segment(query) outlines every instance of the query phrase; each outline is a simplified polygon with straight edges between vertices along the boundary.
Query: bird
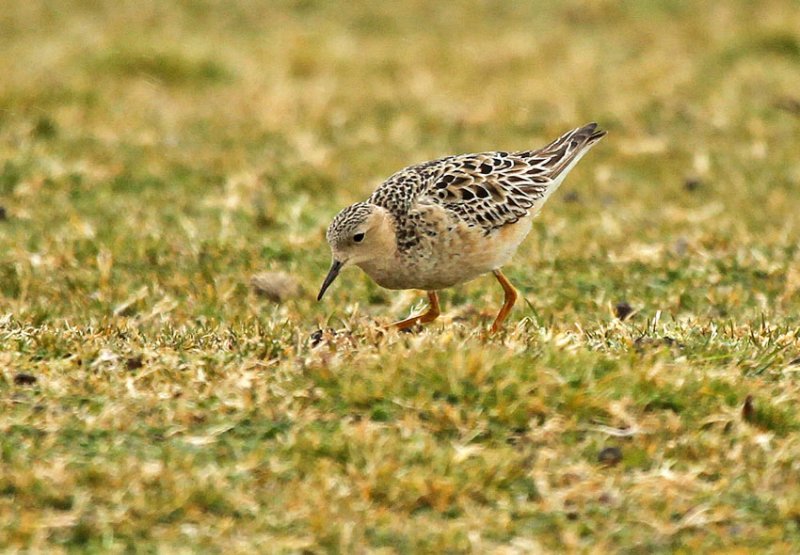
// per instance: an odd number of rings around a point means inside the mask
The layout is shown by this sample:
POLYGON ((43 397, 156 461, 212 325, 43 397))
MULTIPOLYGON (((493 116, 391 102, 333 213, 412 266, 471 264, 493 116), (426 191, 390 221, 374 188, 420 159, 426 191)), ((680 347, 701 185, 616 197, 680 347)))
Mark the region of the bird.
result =
POLYGON ((516 290, 501 269, 511 258, 530 231, 533 219, 579 161, 607 133, 593 122, 568 132, 540 149, 513 152, 497 151, 449 156, 407 167, 390 176, 367 199, 344 208, 333 219, 325 234, 332 253, 332 262, 317 297, 319 302, 344 267, 358 266, 381 287, 392 290, 418 289, 427 292, 429 307, 424 313, 396 322, 392 326, 400 330, 434 321, 441 313, 438 291, 467 282, 491 271, 504 290, 504 301, 490 329, 491 334, 500 331, 518 297, 516 290))

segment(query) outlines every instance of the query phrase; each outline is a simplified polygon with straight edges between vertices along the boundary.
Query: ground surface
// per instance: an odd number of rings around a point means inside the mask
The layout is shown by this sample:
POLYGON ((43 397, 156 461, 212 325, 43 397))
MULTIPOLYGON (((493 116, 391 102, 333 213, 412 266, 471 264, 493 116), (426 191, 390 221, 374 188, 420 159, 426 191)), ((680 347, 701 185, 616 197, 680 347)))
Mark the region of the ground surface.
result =
POLYGON ((638 553, 743 549, 800 550, 800 249, 800 95, 800 12, 795 1, 724 1, 704 2, 470 2, 10 2, 0 12, 0 542, 4 549, 193 552, 529 552, 559 550, 638 553), (365 197, 386 175, 410 163, 456 152, 537 147, 565 130, 595 119, 610 135, 585 158, 543 212, 507 273, 523 295, 504 334, 487 340, 481 335, 502 301, 499 286, 489 277, 443 293, 445 316, 419 334, 381 333, 379 326, 423 307, 423 294, 381 291, 356 269, 345 272, 320 305, 313 298, 330 262, 323 231, 338 208, 365 197), (278 304, 251 291, 250 276, 266 271, 289 272, 303 292, 278 304))

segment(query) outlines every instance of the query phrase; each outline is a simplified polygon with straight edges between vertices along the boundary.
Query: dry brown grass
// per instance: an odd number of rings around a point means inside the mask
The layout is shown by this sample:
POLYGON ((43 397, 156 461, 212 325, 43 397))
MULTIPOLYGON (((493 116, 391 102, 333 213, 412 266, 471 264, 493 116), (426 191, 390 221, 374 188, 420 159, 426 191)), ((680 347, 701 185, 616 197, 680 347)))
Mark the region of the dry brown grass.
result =
POLYGON ((0 10, 0 201, 6 216, 0 227, 0 546, 11 551, 316 552, 622 552, 797 551, 800 543, 798 400, 800 256, 798 246, 800 12, 791 1, 526 3, 146 2, 15 2, 0 10), (322 231, 339 207, 364 197, 384 176, 411 163, 455 152, 536 147, 562 131, 594 119, 610 131, 546 208, 507 273, 527 299, 513 312, 507 334, 487 341, 481 333, 499 304, 500 292, 490 278, 444 293, 444 318, 418 334, 383 333, 377 325, 407 314, 420 295, 383 291, 356 271, 344 273, 322 305, 312 299, 329 263, 322 231), (252 292, 249 279, 262 272, 290 272, 303 294, 275 303, 252 292), (614 313, 624 301, 634 310, 623 322, 614 313))

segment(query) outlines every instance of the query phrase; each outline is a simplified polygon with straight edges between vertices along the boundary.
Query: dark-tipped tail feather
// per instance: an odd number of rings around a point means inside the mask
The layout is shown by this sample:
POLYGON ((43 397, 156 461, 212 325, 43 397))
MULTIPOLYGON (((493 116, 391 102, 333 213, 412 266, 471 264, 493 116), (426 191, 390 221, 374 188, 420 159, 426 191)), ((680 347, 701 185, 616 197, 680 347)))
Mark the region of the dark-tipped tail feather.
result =
POLYGON ((576 130, 576 136, 581 136, 585 137, 585 143, 593 143, 603 138, 607 133, 606 131, 598 127, 598 123, 592 122, 576 130))
POLYGON ((555 141, 542 149, 542 151, 557 150, 565 145, 569 151, 580 151, 602 139, 608 133, 599 128, 597 123, 591 122, 581 127, 571 130, 555 141))
POLYGON ((592 146, 605 136, 606 132, 598 127, 597 123, 592 122, 581 127, 573 129, 539 150, 519 153, 523 157, 531 159, 542 159, 539 164, 549 168, 548 177, 555 180, 565 169, 572 167, 588 150, 592 146))

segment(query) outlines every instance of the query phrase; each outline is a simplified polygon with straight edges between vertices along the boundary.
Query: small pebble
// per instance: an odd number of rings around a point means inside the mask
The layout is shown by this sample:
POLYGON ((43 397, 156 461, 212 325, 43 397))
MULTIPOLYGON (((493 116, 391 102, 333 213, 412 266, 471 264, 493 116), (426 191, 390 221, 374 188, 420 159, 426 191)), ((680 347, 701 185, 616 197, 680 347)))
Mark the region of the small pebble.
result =
POLYGON ((311 346, 314 347, 318 345, 319 345, 322 340, 324 332, 320 328, 312 333, 310 337, 311 339, 311 346))
POLYGON ((143 355, 136 355, 126 359, 126 369, 129 371, 137 370, 143 367, 143 355))
POLYGON ((295 277, 288 273, 284 272, 264 272, 251 277, 250 284, 256 294, 263 296, 275 303, 281 303, 291 298, 298 297, 301 293, 301 289, 299 283, 295 277))
POLYGON ((326 333, 331 337, 335 337, 340 334, 335 329, 331 328, 327 328, 325 329, 318 329, 310 334, 311 347, 315 347, 322 343, 325 338, 326 333))
POLYGON ((624 321, 626 319, 633 313, 633 309, 629 303, 623 301, 615 304, 614 310, 615 316, 619 319, 624 321))
POLYGON ((14 376, 13 380, 16 385, 31 385, 37 383, 37 377, 30 374, 24 373, 18 373, 14 376))
POLYGON ((606 466, 614 466, 621 462, 623 457, 621 449, 617 447, 605 447, 598 455, 598 462, 606 466))

